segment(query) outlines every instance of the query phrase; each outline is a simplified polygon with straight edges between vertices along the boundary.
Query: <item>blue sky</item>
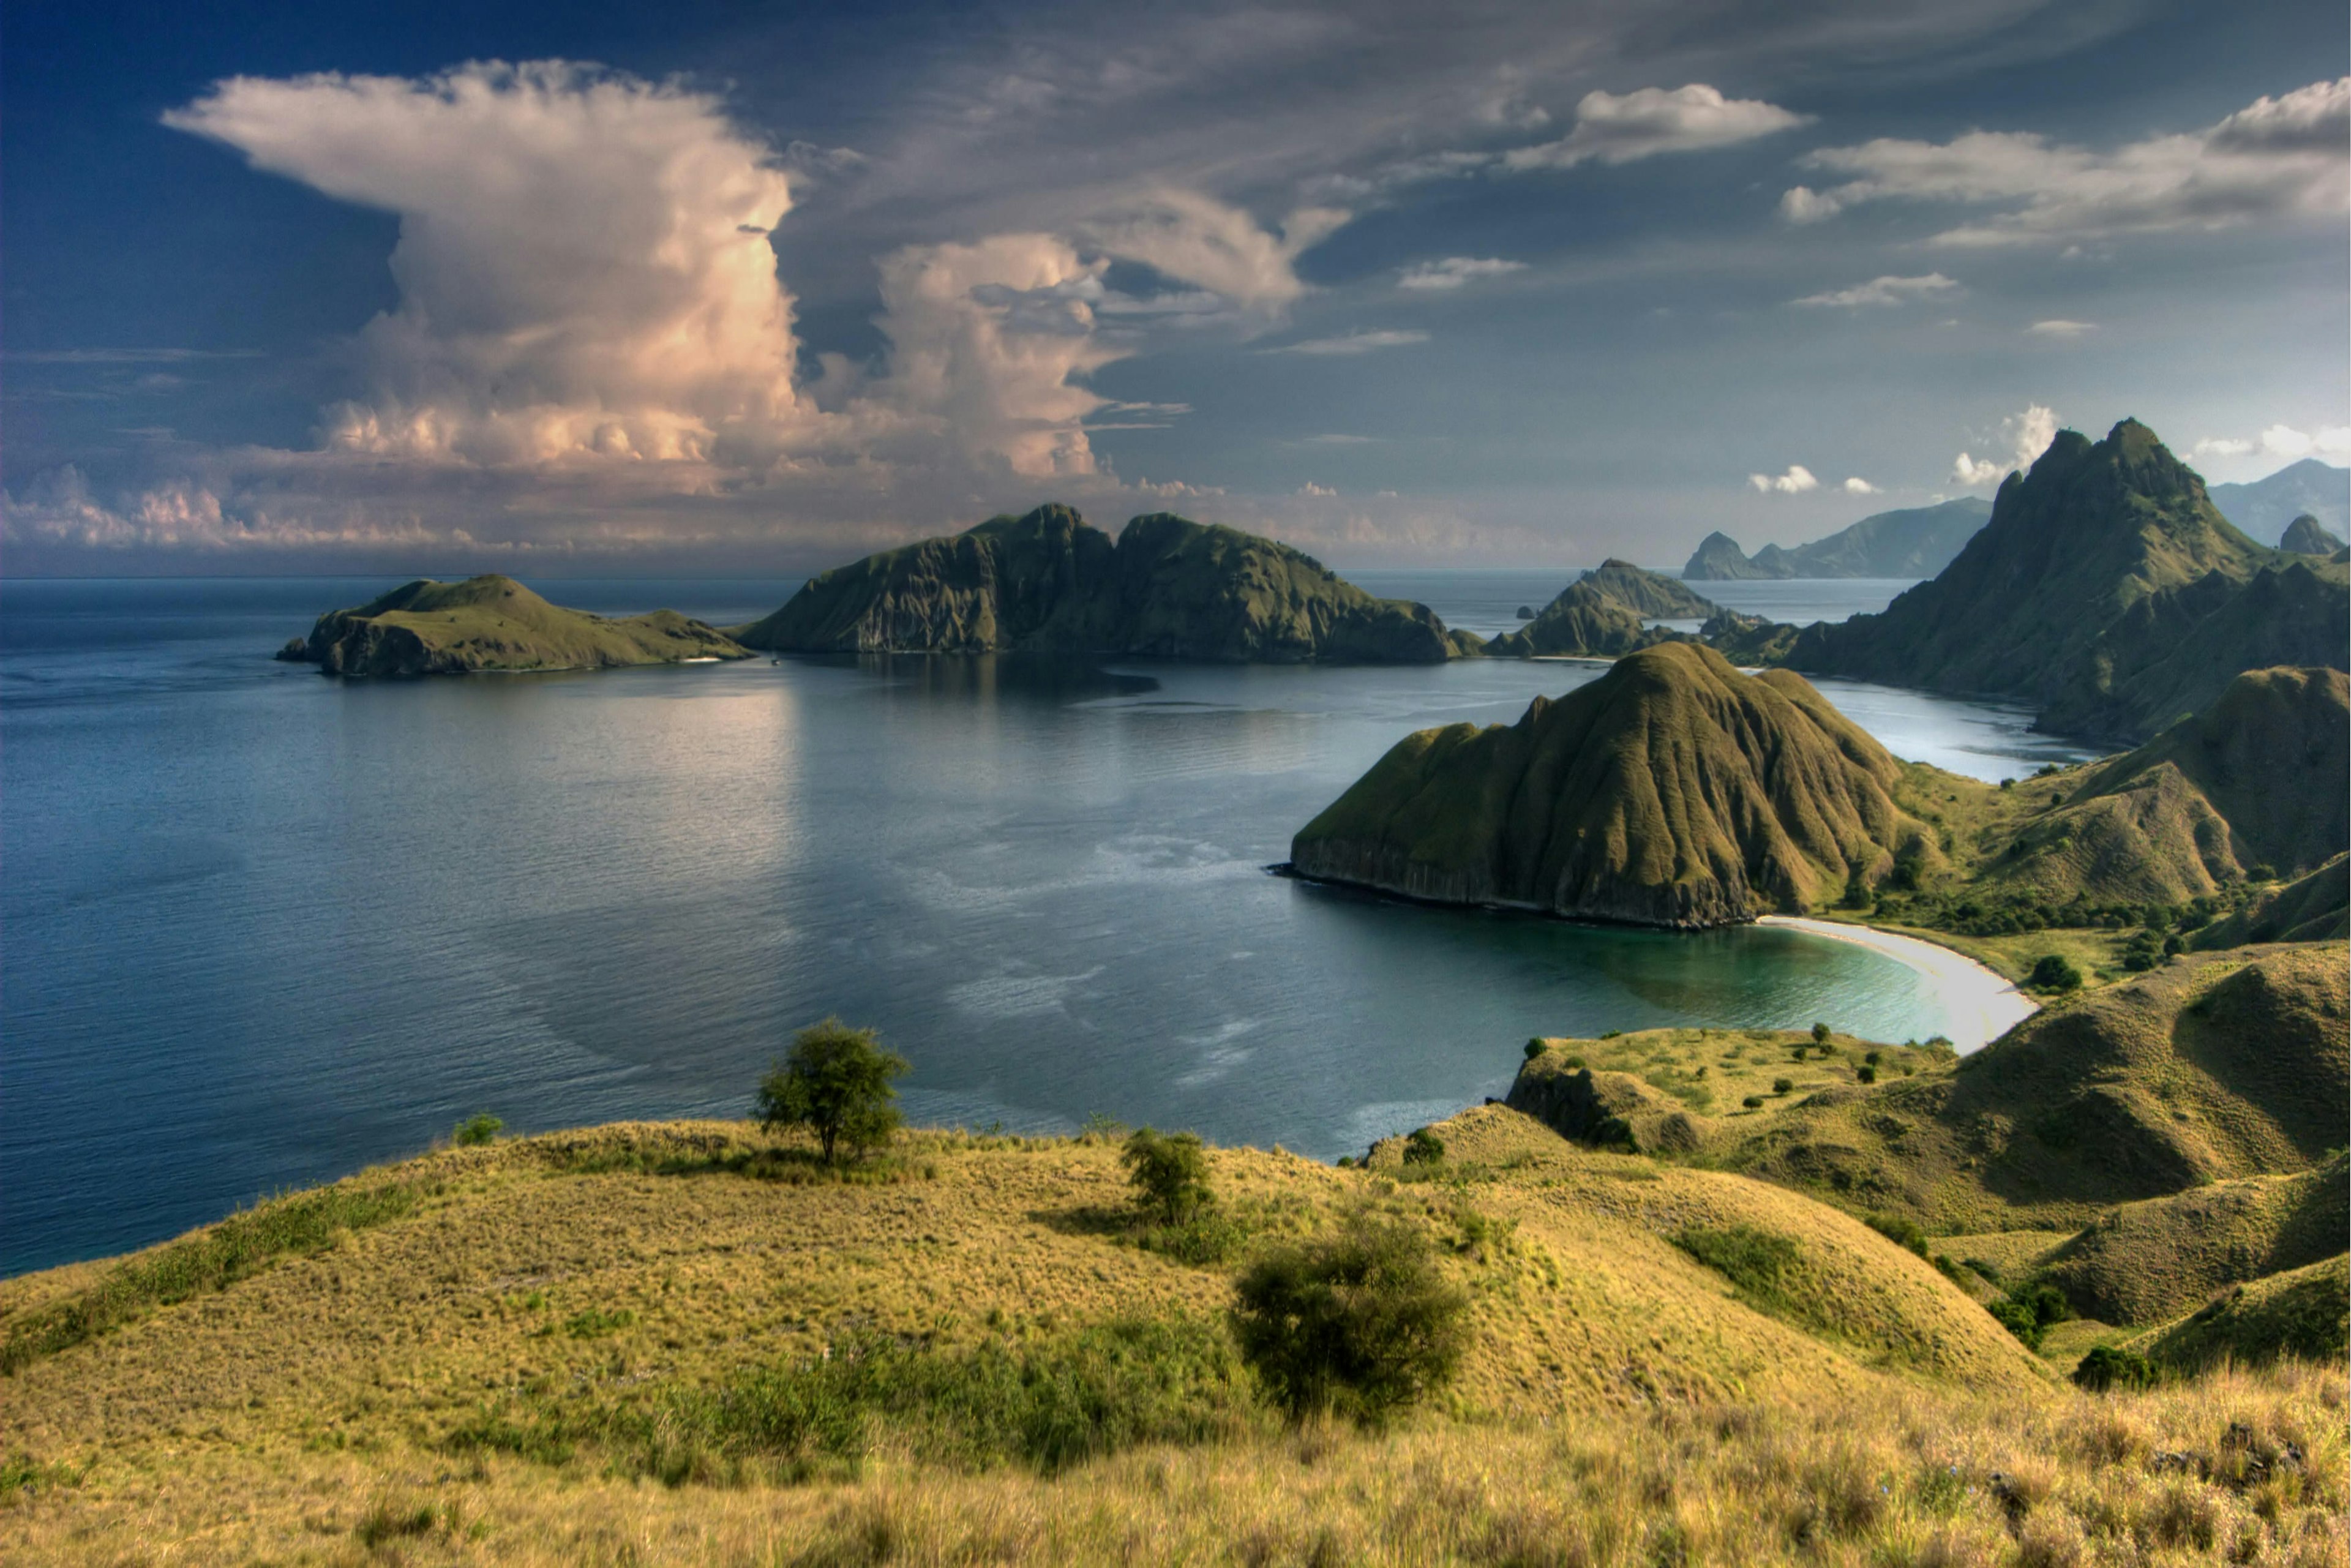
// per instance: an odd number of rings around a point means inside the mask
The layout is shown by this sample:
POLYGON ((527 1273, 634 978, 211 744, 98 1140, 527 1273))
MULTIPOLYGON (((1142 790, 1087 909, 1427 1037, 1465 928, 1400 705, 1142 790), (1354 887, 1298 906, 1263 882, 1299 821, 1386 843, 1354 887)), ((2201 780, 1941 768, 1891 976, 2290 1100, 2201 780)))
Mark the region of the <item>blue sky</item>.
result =
POLYGON ((1278 534, 1343 565, 1589 562, 1611 552, 1672 566, 1714 528, 1755 546, 1814 538, 1870 511, 1988 489, 2055 429, 2142 418, 2216 482, 2351 454, 2351 250, 2346 250, 2351 26, 2342 5, 1988 1, 1757 5, 806 6, 778 16, 739 6, 16 5, 0 21, 7 570, 20 573, 506 569, 524 574, 802 569, 1053 497, 1107 523, 1163 507, 1278 534))

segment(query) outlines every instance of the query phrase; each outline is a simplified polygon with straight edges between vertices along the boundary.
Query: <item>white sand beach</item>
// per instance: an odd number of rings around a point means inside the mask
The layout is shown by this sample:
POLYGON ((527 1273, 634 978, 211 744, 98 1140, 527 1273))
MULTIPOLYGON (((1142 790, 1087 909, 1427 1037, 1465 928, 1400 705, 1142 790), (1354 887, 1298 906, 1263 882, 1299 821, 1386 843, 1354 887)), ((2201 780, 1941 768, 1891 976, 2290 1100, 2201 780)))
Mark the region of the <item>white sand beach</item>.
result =
POLYGON ((1761 917, 1760 924, 1801 931, 1871 948, 1928 976, 1946 1000, 1953 1019, 1949 1037, 1962 1056, 1979 1050, 2037 1009, 2037 1004, 1998 973, 1958 952, 1924 940, 1855 925, 1806 918, 1773 915, 1761 917))

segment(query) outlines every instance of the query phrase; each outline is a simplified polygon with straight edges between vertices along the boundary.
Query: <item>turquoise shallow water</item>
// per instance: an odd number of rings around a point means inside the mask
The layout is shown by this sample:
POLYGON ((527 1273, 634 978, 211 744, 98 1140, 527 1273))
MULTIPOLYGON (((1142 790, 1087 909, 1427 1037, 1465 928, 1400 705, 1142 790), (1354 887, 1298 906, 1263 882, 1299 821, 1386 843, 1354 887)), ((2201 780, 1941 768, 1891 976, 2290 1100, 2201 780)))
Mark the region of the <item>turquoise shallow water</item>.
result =
MULTIPOLYGON (((107 1253, 166 1237, 256 1197, 415 1149, 479 1109, 528 1130, 624 1116, 743 1113, 757 1073, 795 1027, 828 1013, 876 1025, 914 1064, 904 1095, 916 1119, 1067 1129, 1094 1111, 1330 1157, 1505 1088, 1527 1035, 1692 1022, 1835 1025, 1898 1040, 1945 1030, 1941 1001, 1910 969, 1852 946, 1763 929, 1682 937, 1401 905, 1267 876, 1293 831, 1409 728, 1458 719, 1502 720, 1598 673, 1596 665, 1499 663, 1406 670, 1244 669, 936 659, 799 661, 566 675, 342 685, 266 656, 319 611, 381 590, 377 580, 0 583, 0 1272, 107 1253)), ((1876 712, 1871 727, 1992 777, 2077 752, 2026 734, 2017 713, 1854 687, 1831 696, 1876 712)), ((796 583, 549 583, 558 600, 614 613, 666 603, 720 621, 763 613, 796 583)))

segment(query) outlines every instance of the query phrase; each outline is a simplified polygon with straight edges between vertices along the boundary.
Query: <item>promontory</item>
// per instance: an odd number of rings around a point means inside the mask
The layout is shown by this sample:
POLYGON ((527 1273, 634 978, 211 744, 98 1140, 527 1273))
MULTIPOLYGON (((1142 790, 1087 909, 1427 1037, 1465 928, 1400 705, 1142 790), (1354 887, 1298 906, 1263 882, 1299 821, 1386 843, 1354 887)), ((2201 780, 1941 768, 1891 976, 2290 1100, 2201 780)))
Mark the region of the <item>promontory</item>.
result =
POLYGON ((419 579, 358 607, 330 612, 319 618, 307 640, 291 640, 276 657, 319 664, 326 673, 354 676, 402 676, 476 672, 546 672, 745 658, 749 652, 716 628, 667 609, 618 620, 556 606, 509 576, 487 574, 452 583, 419 579))

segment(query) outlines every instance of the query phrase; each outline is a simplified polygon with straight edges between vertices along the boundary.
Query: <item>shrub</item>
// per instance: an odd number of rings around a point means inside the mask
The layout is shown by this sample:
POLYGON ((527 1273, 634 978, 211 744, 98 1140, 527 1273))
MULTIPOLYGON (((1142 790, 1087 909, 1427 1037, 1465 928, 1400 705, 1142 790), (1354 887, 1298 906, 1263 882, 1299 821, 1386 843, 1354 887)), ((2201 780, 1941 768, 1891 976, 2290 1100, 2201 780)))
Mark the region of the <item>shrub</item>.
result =
POLYGON ((2048 1326, 2073 1316, 2070 1304, 2059 1290, 2045 1284, 2015 1287, 2004 1297, 1988 1305, 1989 1312, 2025 1345, 2037 1353, 2048 1326))
POLYGON ((1139 1208, 1171 1225, 1181 1224, 1213 1201, 1204 1145, 1197 1134, 1187 1133, 1163 1134, 1147 1126, 1130 1135, 1120 1154, 1139 1208))
POLYGON ((1783 1096, 1792 1092, 1794 1086, 1792 1080, 1783 1077, 1773 1079, 1771 1087, 1774 1094, 1783 1096))
POLYGON ((2129 1391, 2151 1387, 2158 1377, 2156 1366, 2137 1353, 2112 1346, 2102 1345, 2095 1347, 2077 1364, 2071 1379, 2081 1387, 2097 1393, 2119 1387, 2129 1391))
POLYGON ((1865 1222, 1871 1228, 1922 1258, 1929 1256, 1926 1234, 1916 1222, 1905 1216, 1880 1214, 1867 1217, 1865 1222))
POLYGON ((1230 1322, 1242 1356, 1273 1399, 1295 1418, 1327 1410, 1372 1423, 1439 1388, 1453 1376, 1468 1342, 1468 1294, 1443 1279, 1427 1236, 1406 1223, 1358 1215, 1332 1235, 1267 1252, 1237 1281, 1230 1322))
POLYGON ((873 1030, 849 1028, 830 1018, 798 1032, 789 1054, 761 1080, 755 1110, 763 1127, 805 1126, 816 1134, 825 1163, 834 1163, 837 1148, 860 1155, 887 1142, 900 1123, 893 1081, 909 1070, 905 1060, 879 1047, 873 1030))
POLYGON ((1443 1163, 1447 1149, 1443 1140, 1428 1127, 1415 1130, 1406 1139, 1402 1155, 1405 1163, 1415 1165, 1435 1165, 1443 1163))
POLYGON ((2035 989, 2053 991, 2069 991, 2076 989, 2083 984, 2083 977, 2074 964, 2062 955, 2053 953, 2042 956, 2036 962, 2027 979, 2027 985, 2035 989))
POLYGON ((1525 1059, 1530 1061, 1541 1055, 1545 1048, 1544 1043, 1541 1038, 1529 1038, 1524 1049, 1525 1059))
POLYGON ((478 1146, 492 1144, 505 1125, 501 1118, 483 1112, 459 1123, 454 1130, 453 1140, 458 1146, 478 1146))
POLYGON ((1668 1239, 1698 1262, 1726 1276, 1741 1295, 1754 1304, 1772 1311, 1785 1308, 1787 1275, 1802 1259, 1802 1249, 1793 1239, 1742 1223, 1722 1228, 1687 1228, 1668 1239))
POLYGON ((1867 1065, 1874 1067, 1880 1064, 1883 1060, 1883 1051, 1874 1049, 1865 1054, 1864 1062, 1867 1065))
POLYGON ((1858 1082, 1864 1084, 1873 1084, 1877 1079, 1877 1069, 1873 1065, 1865 1063, 1856 1068, 1856 1077, 1858 1082))
POLYGON ((1812 1026, 1811 1035, 1814 1044, 1823 1044, 1829 1040, 1832 1031, 1829 1026, 1823 1021, 1817 1021, 1812 1026))

